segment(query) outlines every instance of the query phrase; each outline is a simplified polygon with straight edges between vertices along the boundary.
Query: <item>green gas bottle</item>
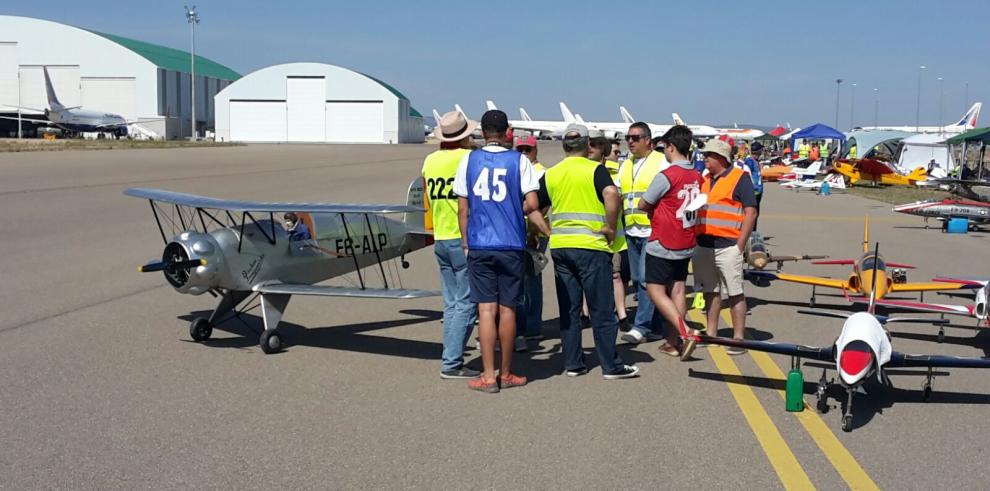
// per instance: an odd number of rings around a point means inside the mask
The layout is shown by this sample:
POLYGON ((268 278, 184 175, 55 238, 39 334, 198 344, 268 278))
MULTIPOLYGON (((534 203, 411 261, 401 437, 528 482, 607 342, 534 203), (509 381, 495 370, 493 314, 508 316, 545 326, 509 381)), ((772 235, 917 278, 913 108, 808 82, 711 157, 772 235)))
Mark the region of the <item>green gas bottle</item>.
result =
POLYGON ((804 386, 804 382, 803 375, 799 367, 794 367, 788 373, 786 383, 785 402, 787 412, 800 412, 804 410, 803 390, 804 386))

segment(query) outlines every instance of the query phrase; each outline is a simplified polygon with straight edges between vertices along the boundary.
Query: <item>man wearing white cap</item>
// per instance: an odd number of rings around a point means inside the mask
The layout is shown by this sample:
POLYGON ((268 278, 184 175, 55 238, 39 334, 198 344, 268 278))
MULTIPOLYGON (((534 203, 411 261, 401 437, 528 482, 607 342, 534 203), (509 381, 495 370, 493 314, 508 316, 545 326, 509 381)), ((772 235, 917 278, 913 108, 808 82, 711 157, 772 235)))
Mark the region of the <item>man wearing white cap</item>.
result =
MULTIPOLYGON (((743 171, 731 163, 731 146, 725 141, 714 139, 707 141, 702 149, 708 174, 700 191, 707 196, 707 203, 698 211, 696 228, 697 244, 693 260, 695 279, 701 283, 708 309, 707 322, 707 335, 716 337, 721 307, 721 295, 724 291, 728 296, 734 338, 743 340, 747 307, 743 290, 743 254, 757 217, 756 200, 752 182, 743 171)), ((744 349, 734 347, 727 350, 727 354, 734 355, 745 353, 744 349)))
POLYGON ((452 188, 459 162, 473 148, 471 135, 477 126, 476 122, 467 119, 458 111, 452 111, 443 115, 435 130, 435 135, 440 141, 440 149, 427 156, 422 169, 424 184, 424 203, 428 204, 427 228, 433 228, 435 251, 440 271, 442 293, 444 301, 443 330, 443 349, 441 367, 441 379, 464 379, 477 378, 481 372, 463 366, 464 347, 471 334, 477 314, 477 306, 471 302, 466 258, 461 245, 461 236, 458 219, 458 198, 452 188))

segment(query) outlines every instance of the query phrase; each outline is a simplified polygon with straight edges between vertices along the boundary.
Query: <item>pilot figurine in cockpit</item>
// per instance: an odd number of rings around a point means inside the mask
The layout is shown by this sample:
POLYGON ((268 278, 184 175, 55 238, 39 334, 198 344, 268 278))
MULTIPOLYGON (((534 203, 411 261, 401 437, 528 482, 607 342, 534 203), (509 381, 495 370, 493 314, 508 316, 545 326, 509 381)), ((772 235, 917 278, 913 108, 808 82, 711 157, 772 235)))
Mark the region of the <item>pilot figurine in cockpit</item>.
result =
POLYGON ((310 240, 311 236, 310 232, 306 224, 302 223, 294 212, 288 212, 283 215, 285 229, 289 236, 289 242, 295 241, 310 240))

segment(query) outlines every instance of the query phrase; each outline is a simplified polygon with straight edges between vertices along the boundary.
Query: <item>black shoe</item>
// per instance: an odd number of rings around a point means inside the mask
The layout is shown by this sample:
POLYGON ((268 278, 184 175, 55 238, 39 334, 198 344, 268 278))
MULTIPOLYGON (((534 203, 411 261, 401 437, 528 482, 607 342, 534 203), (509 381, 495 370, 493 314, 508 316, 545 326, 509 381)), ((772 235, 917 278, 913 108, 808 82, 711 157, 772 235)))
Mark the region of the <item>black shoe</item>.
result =
POLYGON ((638 377, 639 373, 639 368, 634 366, 625 365, 617 372, 603 375, 605 380, 614 380, 621 379, 638 377))
POLYGON ((584 375, 588 373, 589 371, 587 368, 583 367, 582 368, 570 370, 567 370, 564 372, 566 376, 572 377, 576 377, 584 375))
POLYGON ((460 367, 462 368, 443 371, 441 373, 441 379, 474 379, 480 376, 481 372, 467 367, 460 367))

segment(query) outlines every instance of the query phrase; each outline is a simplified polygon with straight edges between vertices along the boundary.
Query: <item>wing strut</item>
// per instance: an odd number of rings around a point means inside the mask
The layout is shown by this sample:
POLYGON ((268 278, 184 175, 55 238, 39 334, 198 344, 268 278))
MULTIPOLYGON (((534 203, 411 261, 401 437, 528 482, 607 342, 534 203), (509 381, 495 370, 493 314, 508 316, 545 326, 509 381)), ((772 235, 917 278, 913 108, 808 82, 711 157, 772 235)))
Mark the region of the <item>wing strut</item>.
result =
POLYGON ((384 269, 382 262, 381 256, 377 244, 377 240, 374 235, 370 222, 369 216, 365 213, 365 218, 368 229, 368 232, 371 236, 371 240, 376 257, 380 270, 385 288, 388 289, 389 288, 384 269))
POLYGON ((351 240, 351 254, 354 260, 355 268, 355 273, 357 274, 360 286, 362 290, 366 289, 360 269, 360 267, 356 252, 354 248, 354 241, 350 234, 346 219, 344 213, 340 213, 341 218, 344 229, 347 236, 348 240, 351 240))
POLYGON ((149 203, 153 212, 154 217, 158 226, 163 241, 167 246, 168 241, 164 233, 162 225, 158 215, 156 207, 153 200, 149 200, 149 203))

